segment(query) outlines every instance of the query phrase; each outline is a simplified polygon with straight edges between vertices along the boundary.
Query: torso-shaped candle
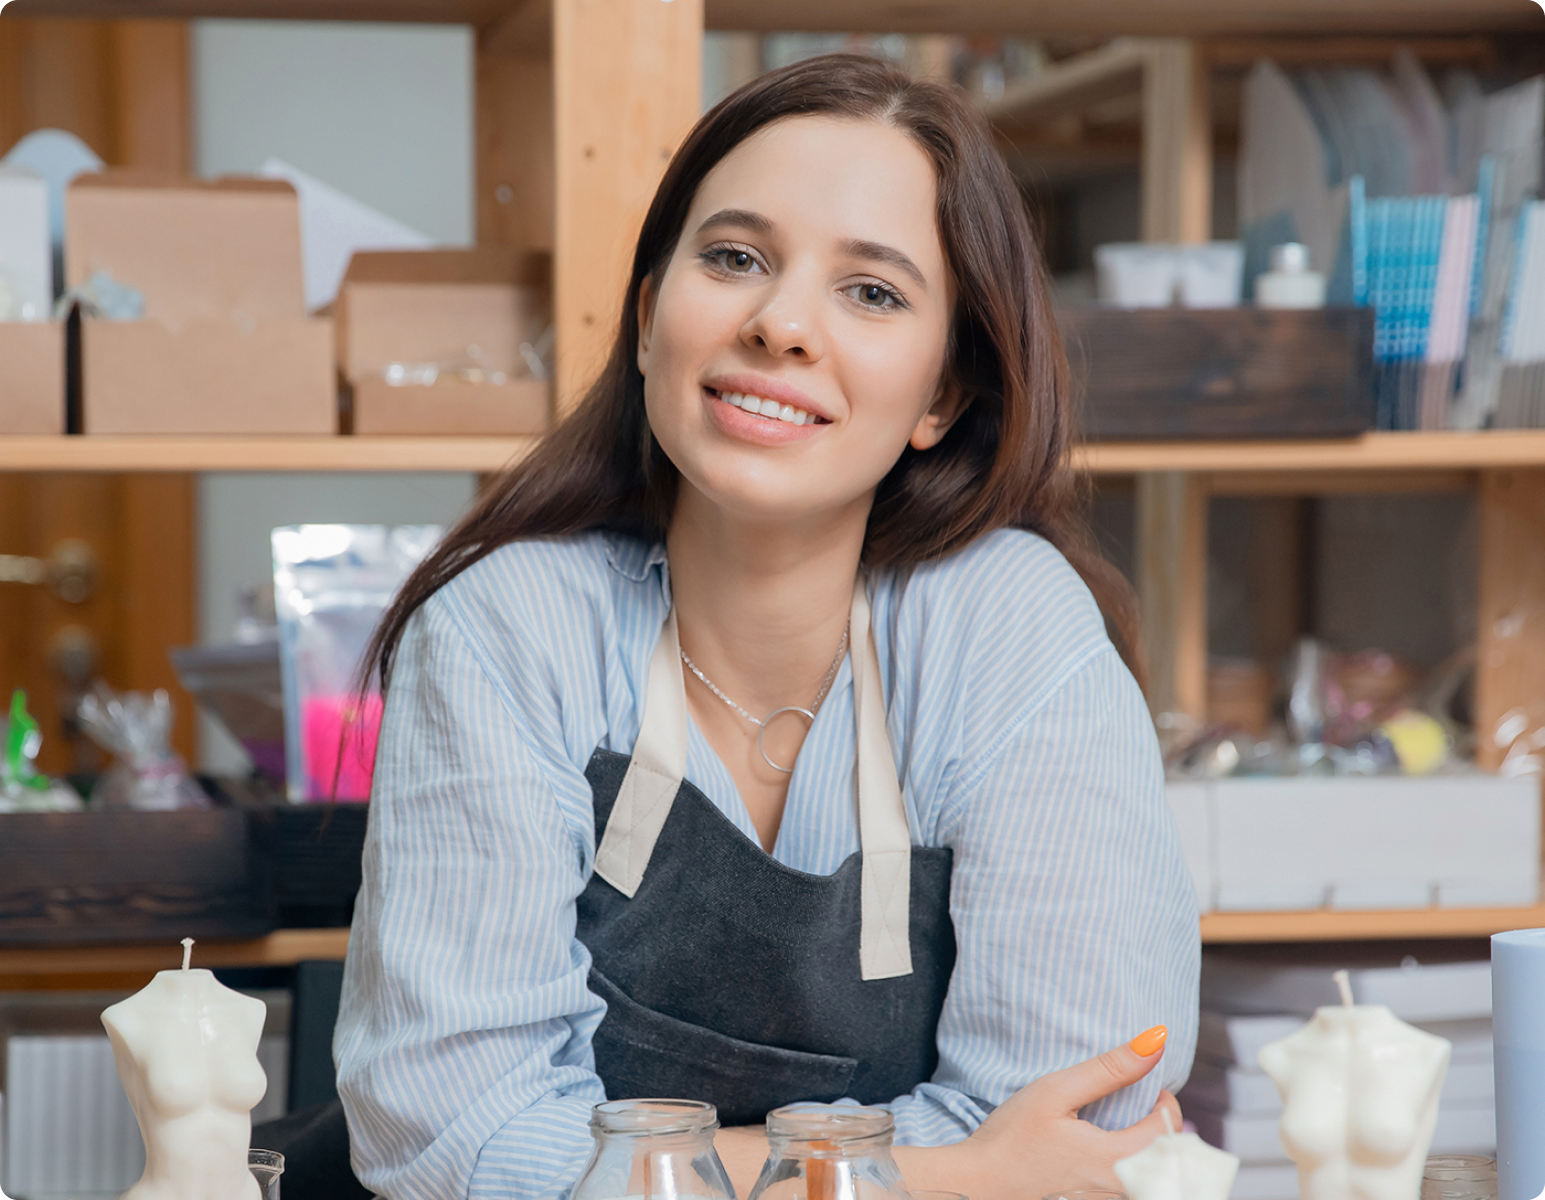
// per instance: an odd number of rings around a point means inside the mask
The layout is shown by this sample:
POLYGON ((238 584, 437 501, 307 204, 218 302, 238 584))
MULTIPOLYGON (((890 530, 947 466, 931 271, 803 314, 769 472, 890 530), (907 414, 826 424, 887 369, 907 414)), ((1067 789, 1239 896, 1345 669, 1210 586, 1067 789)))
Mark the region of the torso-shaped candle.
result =
POLYGON ((1297 1165, 1301 1200, 1416 1200, 1435 1124, 1439 1094, 1450 1056, 1448 1041, 1407 1025, 1383 1005, 1346 1005, 1319 1008, 1310 1022, 1294 1033, 1261 1049, 1258 1063, 1276 1084, 1285 1105, 1279 1131, 1284 1146, 1297 1165))
POLYGON ((259 1200, 259 1188, 246 1163, 251 1134, 250 1110, 262 1099, 268 1083, 256 1055, 266 1013, 265 1004, 220 985, 209 970, 189 970, 186 955, 183 970, 160 972, 144 989, 102 1013, 102 1020, 112 1044, 117 1069, 139 1125, 146 1148, 146 1172, 120 1200, 259 1200))
POLYGON ((1145 1150, 1116 1162, 1113 1169, 1130 1200, 1228 1200, 1241 1162, 1238 1157, 1206 1144, 1195 1133, 1168 1133, 1158 1136, 1145 1150))

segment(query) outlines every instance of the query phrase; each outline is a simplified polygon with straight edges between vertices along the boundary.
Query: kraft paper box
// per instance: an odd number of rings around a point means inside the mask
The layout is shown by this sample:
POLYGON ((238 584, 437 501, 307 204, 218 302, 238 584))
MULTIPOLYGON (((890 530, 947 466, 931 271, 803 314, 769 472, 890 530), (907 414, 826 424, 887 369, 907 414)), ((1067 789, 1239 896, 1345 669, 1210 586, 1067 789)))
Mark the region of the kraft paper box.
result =
POLYGON ((67 194, 66 281, 75 287, 100 270, 143 293, 145 310, 140 321, 81 320, 82 430, 87 433, 220 434, 327 434, 337 431, 331 321, 306 316, 297 199, 289 183, 233 178, 210 181, 111 172, 77 179, 67 194))
POLYGON ((543 431, 550 421, 550 384, 532 378, 521 345, 538 343, 549 322, 550 264, 548 257, 491 246, 467 250, 364 252, 354 255, 335 304, 339 365, 353 392, 353 429, 356 434, 531 434, 543 431), (434 367, 434 383, 392 383, 387 379, 392 364, 400 364, 411 379, 434 367))
POLYGON ((63 434, 66 427, 65 389, 65 349, 64 326, 57 322, 0 322, 0 434, 63 434))

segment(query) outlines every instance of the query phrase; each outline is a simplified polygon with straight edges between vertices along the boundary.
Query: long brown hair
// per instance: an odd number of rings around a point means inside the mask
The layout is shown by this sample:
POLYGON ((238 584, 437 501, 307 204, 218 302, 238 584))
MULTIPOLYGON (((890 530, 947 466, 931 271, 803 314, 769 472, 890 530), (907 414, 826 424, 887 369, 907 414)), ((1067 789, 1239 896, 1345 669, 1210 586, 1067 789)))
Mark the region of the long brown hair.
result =
POLYGON ((616 337, 606 366, 579 406, 492 486, 403 585, 374 635, 362 669, 385 689, 406 621, 433 593, 478 560, 513 540, 611 529, 654 541, 664 539, 679 476, 650 431, 637 359, 639 290, 670 260, 700 182, 729 152, 758 130, 781 119, 812 114, 880 121, 908 133, 932 158, 938 181, 938 227, 957 290, 947 369, 970 403, 940 443, 925 453, 908 448, 877 487, 862 556, 869 567, 901 567, 950 555, 991 530, 1012 526, 1032 530, 1052 543, 1080 573, 1100 604, 1124 658, 1142 678, 1134 599, 1123 577, 1097 552, 1082 516, 1081 493, 1066 459, 1075 431, 1066 360, 1050 302, 1044 269, 1023 201, 980 115, 952 88, 915 80, 889 63, 844 53, 814 58, 765 75, 729 96, 701 119, 671 160, 642 225, 616 337))

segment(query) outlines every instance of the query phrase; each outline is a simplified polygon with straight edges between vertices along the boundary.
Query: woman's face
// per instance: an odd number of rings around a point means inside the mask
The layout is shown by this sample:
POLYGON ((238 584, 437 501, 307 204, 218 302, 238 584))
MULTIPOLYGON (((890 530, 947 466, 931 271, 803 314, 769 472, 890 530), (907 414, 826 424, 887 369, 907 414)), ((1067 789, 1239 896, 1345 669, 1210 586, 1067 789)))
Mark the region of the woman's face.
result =
POLYGON ((942 381, 954 295, 936 222, 936 180, 930 159, 905 133, 881 123, 815 116, 787 119, 762 129, 727 155, 701 183, 670 262, 641 298, 639 359, 652 431, 689 486, 727 512, 754 519, 799 520, 851 512, 866 516, 874 489, 909 443, 922 450, 935 445, 956 414, 957 396, 942 381))

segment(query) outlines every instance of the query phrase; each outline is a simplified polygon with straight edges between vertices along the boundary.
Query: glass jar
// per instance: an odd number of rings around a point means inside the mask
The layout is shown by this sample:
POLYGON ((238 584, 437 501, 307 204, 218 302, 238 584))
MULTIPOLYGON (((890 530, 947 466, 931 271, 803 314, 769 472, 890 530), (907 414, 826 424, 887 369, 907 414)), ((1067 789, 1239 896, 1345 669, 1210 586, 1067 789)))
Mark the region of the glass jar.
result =
POLYGON ((248 1154, 249 1171, 258 1182, 262 1200, 280 1200, 280 1180, 285 1168, 285 1161, 282 1153, 261 1149, 249 1149, 248 1154))
POLYGON ((1441 1155, 1429 1157, 1426 1161, 1420 1193, 1421 1200, 1498 1200, 1498 1184, 1495 1160, 1481 1156, 1469 1155, 1441 1155))
POLYGON ((594 1106, 590 1126, 596 1144, 569 1200, 672 1200, 676 1197, 700 1197, 706 1200, 734 1200, 734 1191, 714 1147, 714 1132, 719 1128, 715 1106, 697 1101, 666 1099, 638 1099, 605 1102, 594 1106))
POLYGON ((870 1107, 805 1103, 780 1108, 768 1114, 766 1128, 770 1154, 748 1200, 907 1200, 908 1193, 891 1151, 895 1124, 889 1111, 870 1107))

